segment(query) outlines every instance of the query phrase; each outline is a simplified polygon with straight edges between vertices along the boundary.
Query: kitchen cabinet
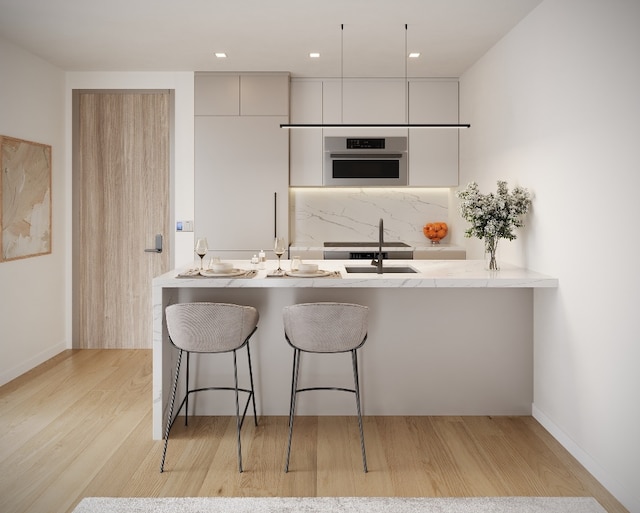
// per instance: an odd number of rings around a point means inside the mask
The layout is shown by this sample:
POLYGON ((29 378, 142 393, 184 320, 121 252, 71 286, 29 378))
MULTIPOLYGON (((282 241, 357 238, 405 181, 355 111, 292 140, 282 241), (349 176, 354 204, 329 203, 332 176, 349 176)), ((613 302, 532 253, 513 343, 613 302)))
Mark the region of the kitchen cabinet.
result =
MULTIPOLYGON (((449 187, 458 185, 458 150, 459 130, 439 128, 430 129, 422 128, 409 129, 408 153, 409 159, 409 185, 414 186, 449 187)), ((409 123, 458 123, 458 82, 451 80, 410 80, 409 85, 409 123)))
POLYGON ((284 73, 276 74, 240 74, 240 116, 289 116, 289 75, 284 73))
MULTIPOLYGON (((290 158, 289 182, 291 186, 322 186, 323 146, 323 128, 306 128, 304 129, 289 129, 290 158)), ((291 83, 291 123, 306 124, 315 124, 322 123, 323 116, 322 111, 323 105, 322 100, 323 82, 319 80, 305 80, 291 83)))
MULTIPOLYGON (((411 123, 458 123, 458 81, 448 79, 403 79, 304 79, 291 81, 291 123, 320 124, 352 123, 363 124, 405 124, 407 120, 411 123), (406 93, 409 97, 407 113, 406 93)), ((290 129, 290 153, 291 157, 290 186, 322 186, 323 138, 327 136, 381 137, 388 136, 408 136, 409 186, 432 187, 450 187, 458 185, 458 129, 366 128, 334 128, 290 129)))
POLYGON ((325 80, 323 92, 323 109, 324 123, 388 124, 406 123, 406 81, 399 79, 352 79, 325 80))
POLYGON ((242 74, 212 73, 196 73, 194 80, 194 109, 195 115, 238 116, 289 116, 289 75, 285 73, 246 73, 242 74))
POLYGON ((195 237, 207 237, 210 249, 210 256, 249 258, 260 249, 268 250, 272 249, 275 233, 288 239, 288 185, 287 174, 288 164, 287 133, 278 126, 289 121, 285 116, 234 117, 214 116, 197 116, 195 122, 195 237), (233 254, 216 252, 218 250, 234 250, 233 254))
MULTIPOLYGON (((291 123, 304 124, 343 123, 386 123, 405 123, 406 118, 405 91, 406 82, 399 79, 311 79, 295 80, 291 80, 291 123)), ((310 128, 290 130, 290 186, 322 186, 323 140, 324 136, 340 136, 351 135, 355 137, 370 136, 407 136, 407 129, 366 128, 310 128)))
POLYGON ((289 166, 288 131, 280 128, 280 124, 288 122, 289 74, 204 74, 196 74, 195 87, 196 116, 194 121, 195 209, 195 237, 207 237, 210 249, 208 256, 248 259, 261 249, 271 250, 275 233, 288 239, 288 170, 289 166), (220 99, 224 95, 235 106, 231 108, 220 99), (277 115, 272 112, 286 113, 277 115))
POLYGON ((238 74, 219 74, 197 73, 194 78, 194 111, 196 116, 201 115, 237 116, 241 113, 239 109, 240 103, 240 78, 238 74))

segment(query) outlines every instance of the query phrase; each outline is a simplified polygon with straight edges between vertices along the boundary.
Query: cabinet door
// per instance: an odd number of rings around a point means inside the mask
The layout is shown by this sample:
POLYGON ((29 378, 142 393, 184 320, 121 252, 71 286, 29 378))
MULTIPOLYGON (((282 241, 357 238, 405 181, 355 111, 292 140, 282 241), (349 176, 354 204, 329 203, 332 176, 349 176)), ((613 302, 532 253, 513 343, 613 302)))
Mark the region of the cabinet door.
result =
POLYGON ((324 123, 381 124, 389 124, 406 123, 406 81, 399 79, 356 79, 352 78, 341 80, 325 80, 323 103, 324 115, 324 123))
POLYGON ((343 108, 344 123, 371 124, 389 124, 406 123, 406 82, 398 79, 354 80, 345 80, 343 89, 344 93, 343 108))
MULTIPOLYGON (((409 184, 413 186, 426 186, 445 187, 458 185, 458 151, 459 129, 428 129, 409 129, 409 184)), ((410 106, 409 118, 411 123, 458 123, 458 81, 411 81, 409 90, 410 106)))
MULTIPOLYGON (((289 129, 290 157, 290 173, 289 182, 291 186, 322 186, 323 146, 323 133, 321 128, 307 128, 303 129, 289 129)), ((291 81, 291 123, 308 124, 322 123, 322 89, 323 85, 321 80, 315 81, 291 81)))
POLYGON ((288 144, 287 131, 280 128, 279 124, 287 122, 287 117, 268 116, 250 117, 230 117, 200 116, 195 118, 195 237, 208 237, 210 249, 249 250, 256 252, 260 249, 268 250, 272 247, 276 222, 278 235, 288 238, 288 144), (274 193, 277 193, 277 212, 274 212, 274 193))
POLYGON ((196 73, 194 80, 194 109, 195 115, 215 115, 238 116, 240 112, 240 82, 239 75, 235 74, 230 74, 196 73))
POLYGON ((289 116, 289 74, 285 73, 279 73, 277 74, 242 74, 240 77, 240 115, 245 116, 289 116))

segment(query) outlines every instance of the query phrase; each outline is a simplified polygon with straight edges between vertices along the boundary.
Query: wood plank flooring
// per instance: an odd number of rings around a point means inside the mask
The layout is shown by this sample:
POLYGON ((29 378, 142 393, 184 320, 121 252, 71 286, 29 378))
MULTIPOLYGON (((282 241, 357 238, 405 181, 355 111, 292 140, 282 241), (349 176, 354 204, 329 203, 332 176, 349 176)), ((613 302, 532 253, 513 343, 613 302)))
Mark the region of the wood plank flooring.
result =
POLYGON ((147 350, 69 350, 0 388, 0 511, 4 513, 70 512, 84 496, 572 496, 594 496, 609 513, 627 511, 531 417, 365 417, 364 426, 369 472, 363 473, 356 417, 298 417, 296 421, 289 474, 283 473, 287 433, 286 417, 261 417, 257 428, 248 416, 242 436, 245 473, 237 473, 235 418, 223 417, 198 417, 190 419, 188 429, 179 420, 172 431, 164 474, 158 473, 163 442, 151 440, 151 352, 147 350))

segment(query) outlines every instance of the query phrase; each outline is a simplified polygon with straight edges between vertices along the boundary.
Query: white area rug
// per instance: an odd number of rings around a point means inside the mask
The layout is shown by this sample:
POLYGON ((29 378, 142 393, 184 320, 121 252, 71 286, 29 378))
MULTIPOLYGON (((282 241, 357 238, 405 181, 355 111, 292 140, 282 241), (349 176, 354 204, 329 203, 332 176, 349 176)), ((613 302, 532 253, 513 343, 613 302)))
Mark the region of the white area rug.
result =
POLYGON ((217 498, 107 498, 98 497, 83 499, 72 513, 332 513, 336 512, 345 513, 514 513, 607 513, 594 498, 584 497, 519 497, 445 498, 353 498, 349 497, 331 498, 217 498))

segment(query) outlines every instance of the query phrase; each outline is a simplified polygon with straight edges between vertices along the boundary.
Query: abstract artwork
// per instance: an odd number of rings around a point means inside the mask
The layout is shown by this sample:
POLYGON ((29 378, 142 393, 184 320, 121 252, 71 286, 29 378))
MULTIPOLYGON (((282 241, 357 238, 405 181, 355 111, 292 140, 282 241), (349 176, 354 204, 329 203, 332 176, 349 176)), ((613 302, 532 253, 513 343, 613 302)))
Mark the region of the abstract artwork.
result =
POLYGON ((51 146, 0 135, 0 226, 2 230, 0 240, 0 262, 36 256, 51 253, 51 146))

